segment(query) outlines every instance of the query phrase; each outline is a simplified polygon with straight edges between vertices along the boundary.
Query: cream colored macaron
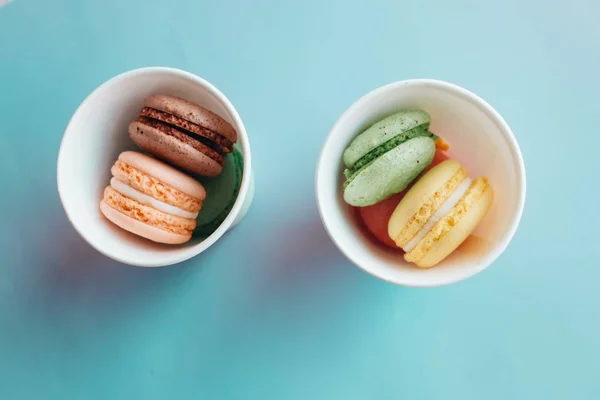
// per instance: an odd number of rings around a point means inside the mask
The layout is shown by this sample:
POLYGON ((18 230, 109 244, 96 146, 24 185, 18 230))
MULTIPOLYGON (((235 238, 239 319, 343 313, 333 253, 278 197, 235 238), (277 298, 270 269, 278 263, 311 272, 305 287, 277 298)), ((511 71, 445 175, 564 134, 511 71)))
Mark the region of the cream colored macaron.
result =
POLYGON ((101 211, 109 220, 127 231, 159 243, 176 244, 187 242, 196 226, 196 218, 206 196, 205 189, 200 183, 178 170, 160 161, 138 152, 127 151, 121 153, 111 169, 112 177, 110 184, 105 190, 103 199, 100 204, 101 211))
POLYGON ((456 160, 447 160, 428 171, 408 192, 401 200, 390 218, 388 226, 388 234, 406 253, 404 257, 408 262, 412 262, 422 268, 428 268, 437 264, 449 255, 468 237, 488 211, 493 199, 493 190, 484 176, 471 180, 466 170, 456 160))

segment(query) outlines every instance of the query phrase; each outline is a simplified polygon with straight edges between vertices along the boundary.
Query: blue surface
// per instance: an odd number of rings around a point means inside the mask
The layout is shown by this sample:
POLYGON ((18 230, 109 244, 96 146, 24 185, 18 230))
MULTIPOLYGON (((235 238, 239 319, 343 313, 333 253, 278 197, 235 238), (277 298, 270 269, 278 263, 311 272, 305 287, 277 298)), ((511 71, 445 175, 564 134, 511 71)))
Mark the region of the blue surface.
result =
POLYGON ((0 210, 0 399, 460 399, 600 399, 600 294, 598 189, 598 104, 600 60, 600 3, 594 0, 550 1, 374 1, 358 7, 341 0, 286 2, 105 0, 101 1, 19 0, 0 8, 0 210), (440 78, 467 87, 490 102, 511 124, 523 151, 528 173, 528 197, 522 224, 508 250, 489 270, 467 281, 449 287, 427 290, 396 287, 374 279, 350 264, 333 246, 319 221, 313 194, 314 167, 322 141, 338 115, 362 94, 390 81, 420 77, 440 78), (186 69, 211 81, 234 102, 251 136, 257 195, 246 220, 208 252, 176 267, 144 269, 120 265, 96 253, 71 228, 61 208, 55 186, 55 162, 62 131, 79 102, 98 84, 125 70, 148 65, 165 65, 186 69))

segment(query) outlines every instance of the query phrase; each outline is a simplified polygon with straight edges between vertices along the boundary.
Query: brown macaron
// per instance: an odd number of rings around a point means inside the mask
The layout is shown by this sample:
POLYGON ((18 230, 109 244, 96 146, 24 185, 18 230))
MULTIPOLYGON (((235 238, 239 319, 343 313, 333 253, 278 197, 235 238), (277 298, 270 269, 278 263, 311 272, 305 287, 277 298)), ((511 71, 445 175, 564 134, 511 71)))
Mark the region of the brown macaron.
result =
POLYGON ((229 123, 216 114, 198 105, 184 99, 168 95, 158 94, 146 99, 138 118, 129 125, 129 134, 131 138, 139 147, 161 159, 190 172, 206 176, 216 176, 221 172, 225 155, 233 151, 233 146, 237 139, 237 132, 229 123))

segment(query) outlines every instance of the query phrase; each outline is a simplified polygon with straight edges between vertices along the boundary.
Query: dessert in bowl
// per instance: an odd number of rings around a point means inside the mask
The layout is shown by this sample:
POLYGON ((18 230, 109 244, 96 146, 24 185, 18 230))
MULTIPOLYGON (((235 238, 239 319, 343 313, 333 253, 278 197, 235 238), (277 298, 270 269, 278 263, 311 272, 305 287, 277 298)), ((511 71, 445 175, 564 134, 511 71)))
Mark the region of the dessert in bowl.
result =
MULTIPOLYGON (((335 244, 355 264, 376 277, 401 285, 422 287, 449 284, 468 278, 488 267, 506 248, 516 230, 522 214, 525 198, 525 168, 518 144, 509 126, 488 103, 467 90, 446 82, 425 79, 395 82, 377 89, 363 96, 344 113, 333 126, 323 145, 316 171, 316 194, 319 211, 325 227, 335 244), (485 204, 472 230, 458 246, 435 262, 422 263, 421 267, 396 245, 398 237, 389 237, 391 216, 401 204, 404 195, 415 187, 419 180, 434 172, 431 167, 433 162, 440 163, 451 158, 469 173, 469 186, 481 177, 492 191, 483 197, 485 204), (401 128, 389 129, 389 125, 380 123, 401 113, 412 112, 416 110, 429 117, 425 127, 418 117, 413 125, 399 124, 401 128), (363 216, 380 203, 388 215, 381 217, 382 210, 373 213, 379 224, 388 228, 388 238, 367 225, 374 220, 363 216), (359 138, 374 128, 388 132, 384 138, 359 138), (375 150, 375 158, 356 152, 356 141, 367 143, 367 153, 375 150), (411 133, 396 143, 389 141, 419 126, 423 129, 417 136, 411 133), (349 165, 365 156, 368 158, 358 165, 358 170, 347 170, 349 165), (377 181, 382 177, 390 178, 388 184, 377 181), (374 166, 375 171, 365 171, 365 167, 374 166), (349 197, 348 190, 353 184, 361 187, 353 187, 349 197), (438 137, 444 140, 435 145, 438 137), (391 171, 400 167, 405 171, 391 171)), ((470 191, 465 190, 449 210, 464 204, 460 199, 470 191)), ((425 236, 439 221, 429 224, 425 236)), ((433 233, 437 242, 443 237, 433 233)), ((412 204, 423 205, 424 199, 412 204)))

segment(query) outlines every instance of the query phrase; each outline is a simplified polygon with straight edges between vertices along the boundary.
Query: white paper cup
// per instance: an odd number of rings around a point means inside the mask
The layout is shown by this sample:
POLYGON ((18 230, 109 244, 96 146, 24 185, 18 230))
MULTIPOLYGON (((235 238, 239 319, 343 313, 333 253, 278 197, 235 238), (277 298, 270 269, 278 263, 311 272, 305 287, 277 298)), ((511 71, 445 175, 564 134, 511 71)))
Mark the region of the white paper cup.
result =
POLYGON ((468 278, 488 267, 506 248, 513 236, 520 221, 525 201, 526 187, 525 167, 518 144, 510 128, 500 115, 484 100, 467 90, 452 84, 435 80, 419 79, 392 83, 372 91, 355 102, 338 120, 332 128, 322 148, 316 171, 316 195, 319 212, 325 227, 337 247, 354 263, 367 272, 383 280, 404 286, 427 287, 451 284, 468 278), (421 269, 405 261, 399 253, 380 244, 360 226, 353 211, 343 200, 343 172, 342 154, 353 138, 373 123, 400 110, 409 108, 421 108, 431 115, 431 131, 437 134, 450 144, 449 155, 462 163, 469 171, 470 177, 487 176, 494 190, 495 198, 491 208, 471 237, 449 257, 431 269, 421 269))
POLYGON ((162 67, 151 67, 129 71, 110 79, 95 90, 85 99, 74 113, 64 133, 57 160, 57 183, 59 195, 67 217, 80 235, 94 248, 108 257, 127 264, 149 267, 164 266, 184 261, 204 251, 217 241, 225 232, 240 221, 247 211, 254 193, 249 142, 245 128, 236 110, 227 98, 213 85, 197 76, 181 70, 162 67), (238 197, 230 213, 218 229, 204 240, 193 238, 188 243, 178 246, 158 244, 125 231, 108 221, 100 212, 99 205, 105 187, 109 184, 111 167, 121 152, 127 150, 139 150, 129 137, 127 129, 129 123, 137 117, 145 98, 157 92, 181 97, 196 103, 216 113, 233 125, 238 134, 238 145, 244 157, 244 172, 238 197))

